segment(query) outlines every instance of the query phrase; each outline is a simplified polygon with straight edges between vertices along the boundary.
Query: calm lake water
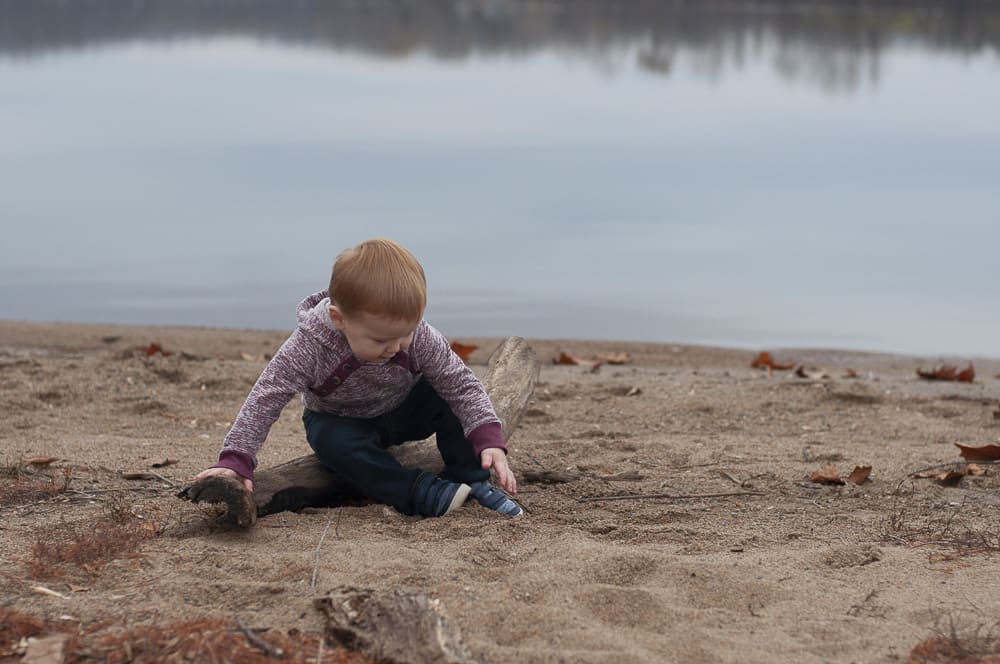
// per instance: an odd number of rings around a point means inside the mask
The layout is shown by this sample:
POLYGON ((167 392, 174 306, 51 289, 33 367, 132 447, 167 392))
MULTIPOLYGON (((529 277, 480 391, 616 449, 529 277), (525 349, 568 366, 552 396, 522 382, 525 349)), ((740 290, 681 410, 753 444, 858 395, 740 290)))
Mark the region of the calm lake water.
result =
POLYGON ((324 285, 337 252, 369 236, 389 236, 407 245, 425 264, 430 286, 429 319, 450 336, 509 335, 673 341, 749 347, 818 346, 954 355, 1000 355, 1000 8, 966 2, 914 4, 688 3, 456 1, 91 1, 0 0, 0 318, 252 327, 290 329, 297 300, 324 285))

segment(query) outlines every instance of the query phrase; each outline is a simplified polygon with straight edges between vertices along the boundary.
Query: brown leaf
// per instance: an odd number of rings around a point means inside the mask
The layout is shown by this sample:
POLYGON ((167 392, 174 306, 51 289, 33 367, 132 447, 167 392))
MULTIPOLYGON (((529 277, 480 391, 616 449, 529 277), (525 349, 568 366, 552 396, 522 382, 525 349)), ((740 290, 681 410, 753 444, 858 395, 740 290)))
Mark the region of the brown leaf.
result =
POLYGON ((138 472, 128 472, 122 473, 121 477, 126 480, 162 480, 162 478, 152 473, 138 472))
POLYGON ((929 371, 924 371, 918 368, 917 375, 926 380, 954 381, 972 383, 976 374, 971 362, 968 367, 960 372, 958 371, 957 367, 950 365, 942 365, 929 371))
POLYGON ((862 484, 868 480, 872 470, 872 466, 856 466, 854 469, 846 479, 847 482, 851 484, 858 485, 862 484))
POLYGON ((147 357, 149 357, 158 354, 167 357, 174 353, 165 351, 160 343, 156 342, 152 342, 145 347, 139 347, 137 350, 141 351, 147 357))
POLYGON ((251 362, 264 362, 268 359, 265 354, 261 353, 255 355, 241 351, 240 355, 243 360, 251 362))
POLYGON ((597 361, 593 362, 581 359, 565 351, 560 350, 559 355, 553 359, 553 364, 564 365, 577 365, 581 366, 586 370, 592 373, 597 373, 602 365, 602 361, 597 361))
POLYGON ((954 486, 958 485, 962 478, 968 475, 967 468, 963 467, 963 468, 939 474, 940 475, 934 479, 943 486, 954 486))
POLYGON ((989 445, 978 447, 973 447, 965 446, 957 443, 955 444, 960 450, 960 456, 970 461, 989 461, 1000 460, 1000 446, 994 445, 989 445))
POLYGON ((830 376, 825 370, 812 368, 807 369, 804 365, 800 365, 795 368, 794 375, 800 378, 804 378, 814 380, 826 380, 830 378, 830 376))
POLYGON ((836 466, 832 465, 828 465, 813 472, 810 477, 810 480, 815 483, 834 485, 843 485, 844 481, 840 477, 836 466))
POLYGON ((597 354, 593 357, 596 361, 613 365, 617 365, 629 363, 632 359, 629 353, 625 352, 619 352, 617 353, 611 353, 597 354))
POLYGON ((26 465, 30 465, 39 468, 43 468, 47 467, 56 461, 61 459, 54 457, 34 457, 32 458, 24 459, 23 462, 26 465))
POLYGON ((751 367, 756 368, 766 368, 774 370, 787 370, 792 369, 796 366, 792 364, 778 364, 768 352, 761 352, 755 360, 751 363, 751 367))
POLYGON ((979 466, 972 464, 968 464, 949 470, 929 470, 914 475, 915 478, 932 479, 945 486, 954 486, 958 484, 962 478, 968 475, 982 475, 986 473, 986 470, 979 466))
POLYGON ((461 358, 463 362, 467 362, 472 353, 479 348, 477 345, 467 345, 453 340, 450 345, 451 349, 461 358))
POLYGON ((579 365, 583 363, 580 359, 564 351, 560 351, 558 356, 552 360, 554 364, 565 365, 579 365))

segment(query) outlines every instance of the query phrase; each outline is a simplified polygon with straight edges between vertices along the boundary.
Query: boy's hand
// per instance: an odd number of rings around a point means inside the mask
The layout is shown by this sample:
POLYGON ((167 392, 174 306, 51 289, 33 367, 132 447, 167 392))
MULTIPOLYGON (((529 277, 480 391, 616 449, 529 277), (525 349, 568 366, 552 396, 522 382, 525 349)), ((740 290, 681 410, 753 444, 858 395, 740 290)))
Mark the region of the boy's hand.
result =
POLYGON ((203 471, 193 478, 195 481, 212 476, 228 476, 240 480, 249 493, 253 491, 253 483, 251 479, 243 478, 234 471, 227 468, 210 468, 203 471))
POLYGON ((508 464, 506 454, 502 449, 496 448, 487 448, 481 452, 481 460, 482 468, 487 470, 492 468, 496 473, 499 482, 502 488, 512 494, 516 494, 516 479, 508 464))

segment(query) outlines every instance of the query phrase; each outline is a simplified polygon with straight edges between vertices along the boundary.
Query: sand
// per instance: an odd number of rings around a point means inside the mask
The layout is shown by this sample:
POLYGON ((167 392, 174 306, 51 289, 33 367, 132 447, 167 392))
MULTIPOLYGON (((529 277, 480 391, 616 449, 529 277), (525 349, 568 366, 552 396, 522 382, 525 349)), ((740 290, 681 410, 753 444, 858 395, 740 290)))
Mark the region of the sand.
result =
MULTIPOLYGON (((420 593, 436 600, 471 652, 486 662, 905 662, 919 643, 951 630, 968 644, 1000 620, 1000 482, 997 465, 948 486, 909 474, 920 467, 961 460, 955 445, 1000 445, 1000 361, 975 359, 976 381, 970 384, 919 380, 914 370, 941 364, 941 359, 837 351, 771 350, 777 359, 819 370, 804 377, 750 368, 759 349, 736 350, 664 344, 530 340, 543 363, 539 386, 510 447, 526 517, 507 520, 472 504, 442 519, 409 518, 375 503, 270 515, 245 532, 218 528, 206 510, 174 498, 176 490, 215 459, 225 432, 266 360, 286 336, 282 332, 0 322, 0 457, 8 499, 0 508, 0 608, 47 620, 49 629, 108 635, 116 630, 212 617, 293 635, 323 632, 314 600, 341 586, 420 593), (38 568, 37 542, 105 520, 123 494, 132 515, 151 529, 134 553, 87 565, 38 568), (625 365, 556 366, 550 362, 560 347, 584 358, 603 352, 628 352, 632 360, 625 365), (811 473, 831 463, 844 477, 857 466, 873 467, 867 483, 832 486, 810 482, 811 473), (11 498, 15 483, 59 481, 70 472, 69 490, 29 500, 11 498), (32 467, 17 481, 11 471, 32 457, 56 457, 59 461, 32 467), (137 352, 155 340, 171 355, 137 352), (158 473, 148 479, 124 479, 125 473, 158 473)), ((308 453, 295 400, 274 427, 259 459, 264 468, 308 453)), ((480 346, 469 362, 480 371, 499 339, 460 339, 480 346)), ((12 645, 0 660, 21 661, 12 645)))

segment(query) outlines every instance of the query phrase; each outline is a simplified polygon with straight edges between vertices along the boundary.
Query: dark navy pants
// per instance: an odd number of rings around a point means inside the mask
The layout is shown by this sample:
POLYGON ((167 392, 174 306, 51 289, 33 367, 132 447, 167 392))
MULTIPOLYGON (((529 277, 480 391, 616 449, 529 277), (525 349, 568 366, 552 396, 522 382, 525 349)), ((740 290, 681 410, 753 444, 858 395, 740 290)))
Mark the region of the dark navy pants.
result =
POLYGON ((422 440, 435 433, 445 468, 440 477, 457 482, 471 483, 489 479, 489 471, 482 468, 470 442, 464 436, 461 424, 448 405, 433 389, 425 379, 421 378, 398 409, 373 419, 350 418, 307 410, 302 414, 308 442, 322 463, 370 498, 389 504, 404 514, 415 514, 413 490, 417 478, 426 471, 402 466, 386 449, 407 441, 422 440))

